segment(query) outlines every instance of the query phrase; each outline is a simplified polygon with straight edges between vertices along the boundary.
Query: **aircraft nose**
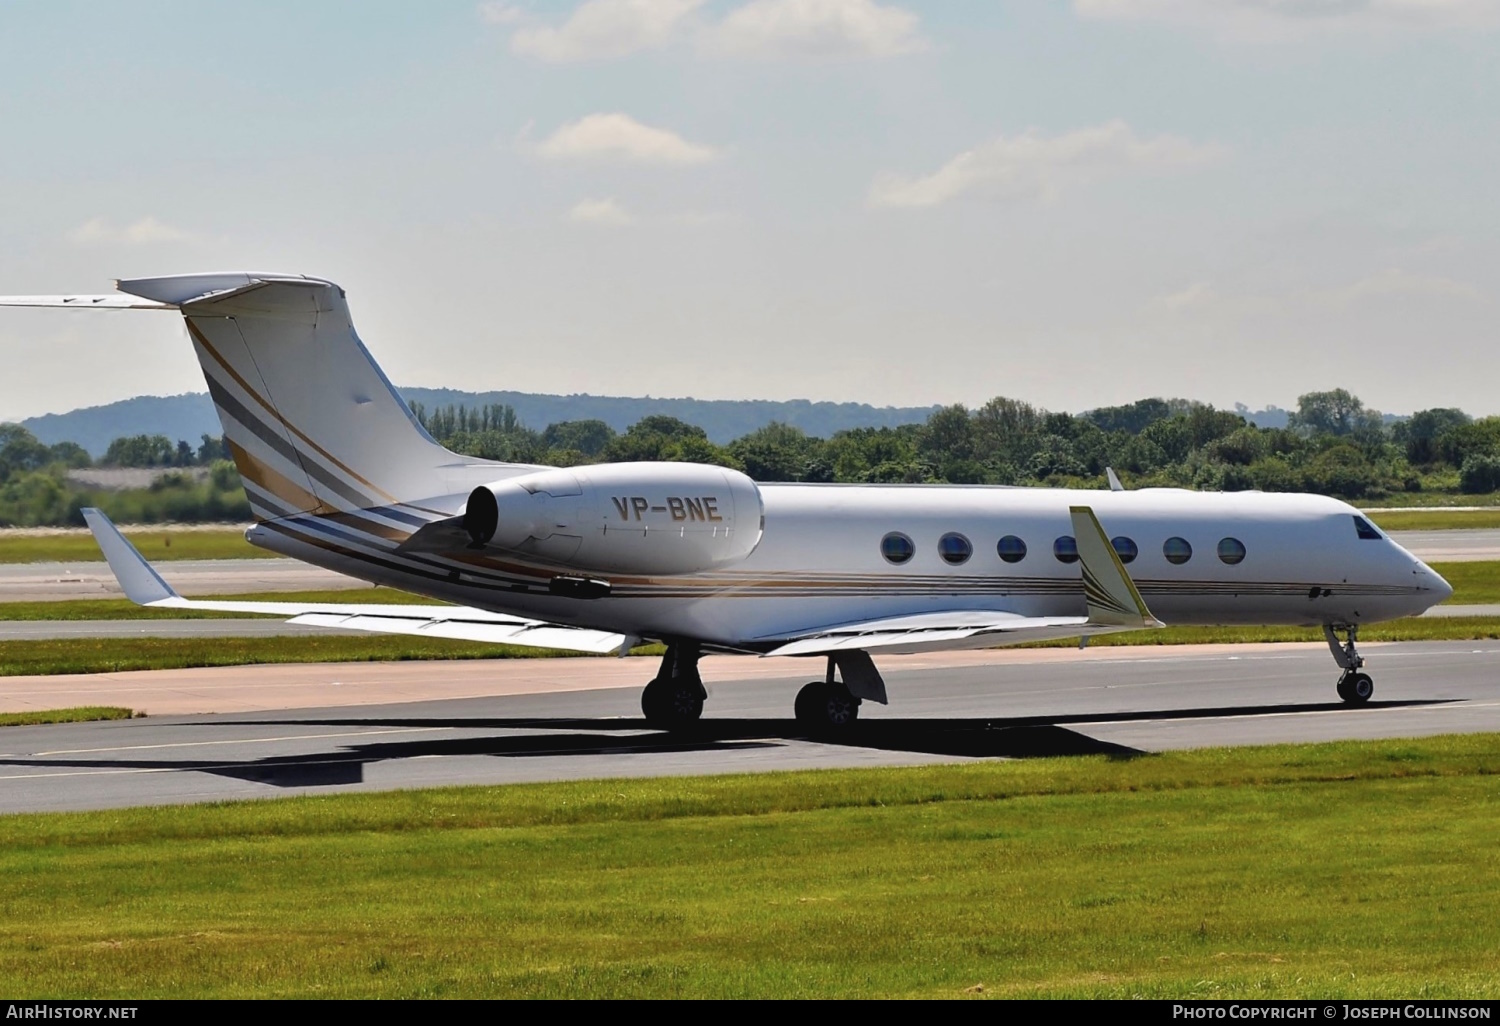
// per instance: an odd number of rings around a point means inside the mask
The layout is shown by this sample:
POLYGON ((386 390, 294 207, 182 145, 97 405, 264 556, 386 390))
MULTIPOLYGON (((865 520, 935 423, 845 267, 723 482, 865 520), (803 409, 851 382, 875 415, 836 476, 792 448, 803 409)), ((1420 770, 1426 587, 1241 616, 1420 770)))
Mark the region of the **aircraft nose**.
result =
POLYGON ((1450 598, 1454 592, 1453 587, 1440 575, 1423 562, 1422 569, 1430 580, 1430 587, 1435 597, 1435 604, 1443 602, 1450 598))
POLYGON ((1415 565, 1412 571, 1415 577, 1416 586, 1415 599, 1422 607, 1418 614, 1449 599, 1454 594, 1454 589, 1446 580, 1423 561, 1414 558, 1415 565))

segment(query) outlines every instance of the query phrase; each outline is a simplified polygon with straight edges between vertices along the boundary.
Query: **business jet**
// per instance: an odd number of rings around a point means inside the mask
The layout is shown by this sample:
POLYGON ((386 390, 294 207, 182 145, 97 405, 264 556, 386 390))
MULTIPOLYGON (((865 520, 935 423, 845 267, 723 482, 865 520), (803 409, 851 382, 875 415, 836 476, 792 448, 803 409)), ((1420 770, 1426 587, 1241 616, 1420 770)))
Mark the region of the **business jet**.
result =
POLYGON ((796 696, 795 715, 811 732, 848 730, 864 701, 888 701, 874 657, 946 649, 976 649, 1176 625, 1304 625, 1321 627, 1341 674, 1336 691, 1346 704, 1366 703, 1375 689, 1356 647, 1360 625, 1420 613, 1452 595, 1448 583, 1344 502, 1309 494, 1199 493, 1177 489, 1091 490, 934 485, 759 484, 733 469, 686 463, 624 463, 562 468, 493 462, 446 451, 423 429, 356 336, 343 289, 328 280, 288 275, 196 274, 117 281, 114 295, 7 297, 0 305, 174 311, 183 317, 255 518, 246 538, 259 547, 366 580, 455 604, 449 606, 187 600, 176 593, 97 509, 83 514, 128 598, 150 607, 286 614, 290 623, 622 655, 646 639, 665 643, 666 653, 640 700, 648 722, 666 729, 687 728, 701 716, 707 694, 697 668, 704 651, 823 659, 826 669, 796 696))

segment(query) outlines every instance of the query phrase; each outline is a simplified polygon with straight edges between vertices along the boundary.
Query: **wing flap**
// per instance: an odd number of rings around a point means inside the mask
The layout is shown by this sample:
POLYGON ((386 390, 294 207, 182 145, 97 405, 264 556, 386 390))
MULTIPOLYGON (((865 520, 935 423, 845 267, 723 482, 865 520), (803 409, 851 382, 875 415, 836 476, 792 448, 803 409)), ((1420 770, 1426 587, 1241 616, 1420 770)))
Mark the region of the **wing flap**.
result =
POLYGON ((1112 632, 1131 628, 1109 625, 1091 624, 1086 617, 1026 617, 1005 611, 961 610, 848 624, 816 632, 793 640, 766 653, 775 656, 803 656, 853 650, 878 650, 894 654, 944 650, 979 649, 1112 632))
MULTIPOLYGON (((287 621, 295 625, 472 641, 493 644, 509 644, 546 649, 557 649, 602 654, 617 653, 629 640, 623 635, 534 621, 486 621, 466 615, 462 618, 441 618, 364 614, 346 615, 332 611, 308 612, 287 621)), ((462 609, 462 613, 484 615, 481 611, 462 609)), ((436 607, 448 612, 452 607, 436 607)))

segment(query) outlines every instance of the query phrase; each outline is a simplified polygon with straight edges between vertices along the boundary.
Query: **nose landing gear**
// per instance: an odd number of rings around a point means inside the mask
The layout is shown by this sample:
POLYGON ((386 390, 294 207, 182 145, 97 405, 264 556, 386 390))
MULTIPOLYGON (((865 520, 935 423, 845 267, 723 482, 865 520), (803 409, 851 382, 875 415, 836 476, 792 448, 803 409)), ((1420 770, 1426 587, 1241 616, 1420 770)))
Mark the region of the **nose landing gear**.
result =
POLYGON ((1347 640, 1341 643, 1338 637, 1339 628, 1334 625, 1324 624, 1325 638, 1336 661, 1344 671, 1337 684, 1336 691, 1341 700, 1349 705, 1361 705, 1367 703, 1374 694, 1373 678, 1361 671, 1365 660, 1356 652, 1358 625, 1349 625, 1344 628, 1347 640))

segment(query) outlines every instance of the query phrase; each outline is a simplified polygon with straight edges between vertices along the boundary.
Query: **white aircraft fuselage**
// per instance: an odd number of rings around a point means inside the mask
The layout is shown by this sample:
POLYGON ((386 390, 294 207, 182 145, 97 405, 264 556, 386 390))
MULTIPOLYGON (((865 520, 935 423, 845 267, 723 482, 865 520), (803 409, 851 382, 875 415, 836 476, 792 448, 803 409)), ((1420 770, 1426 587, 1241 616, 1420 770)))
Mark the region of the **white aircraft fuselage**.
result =
MULTIPOLYGON (((478 559, 454 581, 428 575, 432 561, 376 549, 373 534, 343 527, 336 548, 323 534, 256 528, 248 534, 253 543, 339 572, 469 606, 646 637, 689 637, 715 647, 754 650, 808 628, 942 610, 1004 608, 1026 616, 1082 616, 1086 609, 1076 562, 1061 562, 1053 552, 1057 539, 1071 537, 1069 507, 1087 503, 1112 539, 1129 539, 1137 549, 1127 568, 1153 613, 1170 625, 1357 625, 1419 614, 1452 594, 1440 575, 1383 534, 1360 538, 1353 506, 1311 494, 1208 493, 1163 488, 1121 492, 950 485, 761 484, 765 528, 754 550, 740 564, 707 573, 614 579, 608 595, 584 600, 547 593, 547 570, 511 559, 478 559), (911 539, 913 554, 899 566, 882 557, 881 541, 895 531, 911 539), (938 540, 950 533, 968 540, 973 554, 957 565, 942 558, 938 540), (1026 552, 1013 562, 1001 559, 996 546, 1006 537, 1021 539, 1026 552), (1220 559, 1219 544, 1227 539, 1241 543, 1245 555, 1235 564, 1220 559), (1176 540, 1175 563, 1164 552, 1168 538, 1176 540)), ((433 506, 460 510, 468 496, 458 493, 433 506)))

